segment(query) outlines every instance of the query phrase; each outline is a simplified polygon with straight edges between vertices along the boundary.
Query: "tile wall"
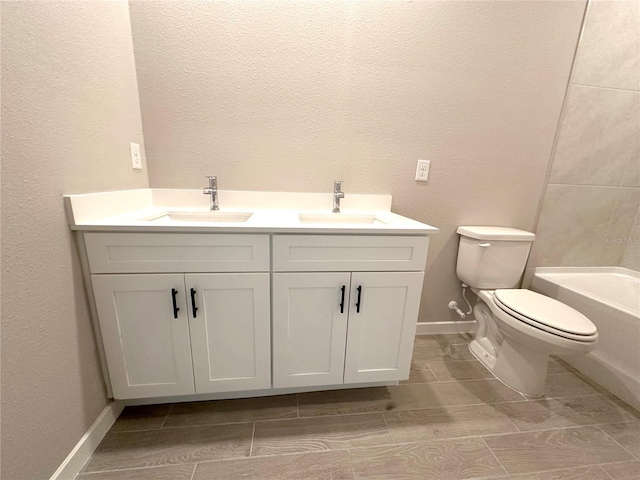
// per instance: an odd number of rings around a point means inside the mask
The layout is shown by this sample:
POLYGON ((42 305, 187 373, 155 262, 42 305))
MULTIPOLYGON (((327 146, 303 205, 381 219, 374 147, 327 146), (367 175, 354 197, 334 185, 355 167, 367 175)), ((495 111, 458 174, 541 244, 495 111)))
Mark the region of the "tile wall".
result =
POLYGON ((536 230, 537 237, 528 266, 622 266, 640 271, 640 42, 640 2, 627 0, 606 1, 592 0, 589 5, 563 112, 550 173, 536 230))

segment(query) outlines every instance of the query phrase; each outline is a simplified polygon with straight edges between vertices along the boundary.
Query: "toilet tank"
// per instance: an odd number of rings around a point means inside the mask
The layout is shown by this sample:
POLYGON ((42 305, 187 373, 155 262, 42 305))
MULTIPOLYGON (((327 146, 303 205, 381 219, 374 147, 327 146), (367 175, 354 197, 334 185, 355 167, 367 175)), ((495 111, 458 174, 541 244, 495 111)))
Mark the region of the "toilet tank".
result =
POLYGON ((474 226, 461 226, 456 230, 460 237, 456 271, 459 279, 470 286, 481 289, 514 288, 518 283, 523 273, 532 243, 535 238, 533 233, 516 229, 504 227, 474 226))

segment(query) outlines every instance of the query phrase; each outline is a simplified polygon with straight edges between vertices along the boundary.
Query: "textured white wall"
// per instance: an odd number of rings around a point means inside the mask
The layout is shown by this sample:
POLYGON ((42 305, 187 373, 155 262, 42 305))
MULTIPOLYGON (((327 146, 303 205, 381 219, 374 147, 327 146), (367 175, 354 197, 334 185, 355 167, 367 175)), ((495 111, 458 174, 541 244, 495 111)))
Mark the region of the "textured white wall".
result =
POLYGON ((76 249, 65 219, 62 194, 149 186, 146 172, 133 173, 129 162, 128 141, 143 141, 127 2, 46 2, 2 1, 2 371, 2 478, 7 480, 48 479, 101 412, 106 402, 76 249))
POLYGON ((131 18, 150 180, 152 187, 201 188, 206 174, 218 175, 221 189, 330 192, 334 178, 343 180, 346 193, 392 193, 396 212, 442 228, 432 240, 420 321, 457 319, 447 308, 449 299, 459 299, 455 268, 457 245, 456 227, 461 224, 488 224, 532 229, 585 6, 583 1, 497 2, 365 1, 160 2, 130 1, 131 18), (426 185, 414 183, 415 161, 421 157, 432 160, 430 181, 426 185))

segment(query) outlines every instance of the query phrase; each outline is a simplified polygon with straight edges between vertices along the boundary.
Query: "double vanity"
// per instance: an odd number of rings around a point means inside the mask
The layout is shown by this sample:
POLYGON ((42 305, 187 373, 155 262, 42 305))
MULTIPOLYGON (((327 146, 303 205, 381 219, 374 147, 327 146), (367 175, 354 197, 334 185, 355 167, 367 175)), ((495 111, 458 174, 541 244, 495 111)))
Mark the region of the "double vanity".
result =
POLYGON ((390 212, 391 196, 350 194, 342 199, 341 213, 332 213, 332 194, 218 191, 220 210, 212 211, 201 190, 144 189, 64 197, 70 225, 77 235, 107 384, 113 397, 151 403, 166 398, 187 400, 252 396, 368 385, 389 385, 408 378, 429 239, 438 229, 390 212))

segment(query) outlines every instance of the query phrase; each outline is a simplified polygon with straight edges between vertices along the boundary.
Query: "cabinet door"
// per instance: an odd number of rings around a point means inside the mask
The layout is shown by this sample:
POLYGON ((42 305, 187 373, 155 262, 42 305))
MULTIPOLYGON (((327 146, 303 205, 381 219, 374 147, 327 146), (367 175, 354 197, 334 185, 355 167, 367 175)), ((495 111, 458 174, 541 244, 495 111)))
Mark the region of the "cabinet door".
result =
POLYGON ((231 274, 195 274, 185 275, 189 304, 190 325, 196 393, 206 393, 264 389, 271 388, 269 273, 235 273, 231 274), (194 304, 197 309, 194 314, 194 304))
POLYGON ((91 276, 100 325, 114 397, 118 399, 154 397, 195 393, 192 367, 190 338, 183 275, 95 275, 91 276), (178 310, 174 316, 173 296, 178 310))
POLYGON ((311 386, 343 384, 343 374, 350 277, 350 273, 274 273, 273 279, 273 383, 275 388, 282 387, 311 386))
POLYGON ((423 272, 373 272, 371 273, 353 273, 351 283, 351 296, 344 377, 344 383, 390 381, 407 379, 409 375, 413 345, 417 321, 423 276, 423 272))

